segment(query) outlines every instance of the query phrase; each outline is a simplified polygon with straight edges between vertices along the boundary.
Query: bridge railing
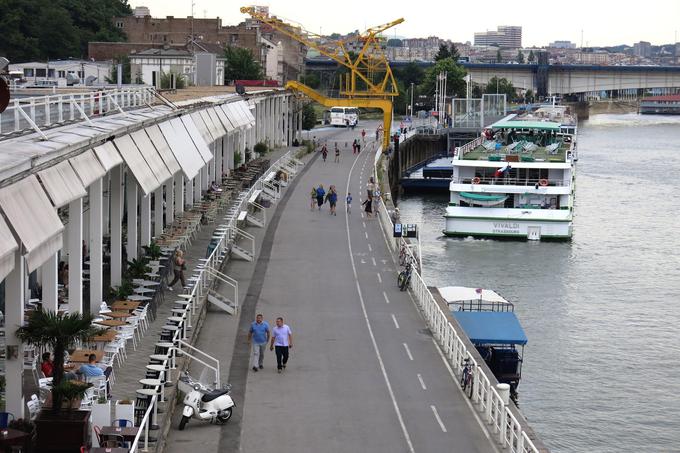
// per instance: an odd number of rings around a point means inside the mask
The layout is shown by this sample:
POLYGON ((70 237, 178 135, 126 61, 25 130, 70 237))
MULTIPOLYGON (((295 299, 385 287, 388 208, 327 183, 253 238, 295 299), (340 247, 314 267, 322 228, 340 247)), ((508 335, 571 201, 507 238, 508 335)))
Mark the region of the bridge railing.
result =
MULTIPOLYGON (((505 401, 499 394, 489 378, 469 351, 459 333, 450 322, 430 291, 417 268, 413 266, 410 289, 419 308, 424 316, 436 342, 441 349, 448 363, 459 378, 462 376, 464 360, 468 358, 473 368, 473 389, 471 398, 477 410, 502 447, 511 453, 539 453, 539 451, 510 409, 510 403, 505 401)), ((387 240, 393 252, 404 249, 414 263, 419 262, 404 238, 400 238, 396 241, 387 240)), ((393 231, 393 222, 384 203, 379 203, 378 216, 387 233, 393 231)), ((378 148, 374 162, 374 178, 378 181, 378 166, 380 162, 381 149, 378 148)))

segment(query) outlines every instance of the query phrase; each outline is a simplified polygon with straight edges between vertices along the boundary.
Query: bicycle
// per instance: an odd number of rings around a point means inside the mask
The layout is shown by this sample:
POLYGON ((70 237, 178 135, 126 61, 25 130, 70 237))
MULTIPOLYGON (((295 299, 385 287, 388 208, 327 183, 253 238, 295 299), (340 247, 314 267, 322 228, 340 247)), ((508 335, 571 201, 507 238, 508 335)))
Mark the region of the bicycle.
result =
POLYGON ((474 383, 474 376, 473 367, 471 363, 469 358, 465 358, 463 364, 463 371, 461 377, 461 386, 464 393, 467 393, 469 398, 472 398, 474 383))
POLYGON ((398 286, 401 291, 406 291, 410 283, 412 271, 412 265, 409 258, 405 265, 405 268, 399 273, 398 278, 398 286))
POLYGON ((400 266, 404 266, 409 256, 408 249, 410 248, 404 243, 401 244, 399 255, 399 264, 400 266))

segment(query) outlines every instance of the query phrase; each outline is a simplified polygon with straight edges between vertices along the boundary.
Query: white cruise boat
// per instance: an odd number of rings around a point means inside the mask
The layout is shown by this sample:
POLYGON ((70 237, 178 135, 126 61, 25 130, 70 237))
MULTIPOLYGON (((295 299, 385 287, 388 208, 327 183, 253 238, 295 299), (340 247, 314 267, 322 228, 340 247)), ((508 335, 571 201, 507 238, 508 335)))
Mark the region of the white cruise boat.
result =
POLYGON ((545 106, 534 112, 520 116, 513 114, 489 126, 481 137, 459 148, 453 158, 453 173, 449 188, 451 196, 445 215, 446 224, 444 234, 450 236, 528 239, 533 240, 569 240, 572 235, 577 125, 575 117, 569 114, 566 106, 545 106))

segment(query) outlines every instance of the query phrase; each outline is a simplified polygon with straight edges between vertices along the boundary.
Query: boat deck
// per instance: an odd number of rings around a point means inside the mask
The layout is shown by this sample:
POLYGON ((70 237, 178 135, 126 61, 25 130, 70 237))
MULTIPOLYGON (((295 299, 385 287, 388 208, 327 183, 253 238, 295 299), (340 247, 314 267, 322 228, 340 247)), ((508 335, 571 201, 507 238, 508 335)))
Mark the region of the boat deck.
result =
POLYGON ((556 149, 552 150, 548 147, 540 146, 532 150, 527 150, 521 145, 517 144, 513 150, 512 145, 502 146, 498 149, 494 148, 489 149, 491 141, 486 143, 478 146, 468 152, 463 156, 463 160, 499 161, 500 162, 508 161, 527 162, 566 162, 567 152, 570 148, 570 143, 566 143, 562 142, 556 149), (516 156, 509 159, 508 156, 516 156))

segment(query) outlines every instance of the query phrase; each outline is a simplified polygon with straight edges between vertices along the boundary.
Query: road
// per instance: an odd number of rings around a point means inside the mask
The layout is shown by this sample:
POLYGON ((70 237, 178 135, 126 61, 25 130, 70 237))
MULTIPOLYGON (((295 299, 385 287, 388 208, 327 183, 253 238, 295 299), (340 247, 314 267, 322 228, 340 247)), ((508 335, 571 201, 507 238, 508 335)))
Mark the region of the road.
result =
MULTIPOLYGON (((332 141, 327 162, 316 156, 291 188, 277 215, 275 232, 261 252, 245 303, 231 362, 229 379, 242 392, 236 414, 227 425, 212 428, 219 430, 219 441, 214 443, 198 437, 217 434, 205 429, 183 431, 182 451, 189 451, 194 441, 205 449, 214 444, 218 451, 269 452, 455 452, 468 453, 497 451, 471 409, 408 293, 400 292, 396 285, 397 269, 389 254, 377 219, 363 216, 360 201, 364 197, 367 180, 372 172, 373 154, 363 151, 358 157, 352 154, 351 141, 360 134, 361 126, 353 131, 316 131, 317 139, 333 132, 342 149, 340 163, 333 163, 332 141), (276 317, 282 315, 293 331, 294 343, 289 364, 283 374, 277 374, 274 353, 266 355, 264 371, 254 372, 248 368, 245 338, 250 317, 261 312, 272 325, 276 317), (337 216, 330 216, 327 203, 321 210, 310 210, 310 191, 320 184, 337 186, 339 199, 337 216), (348 189, 354 197, 351 215, 346 215, 344 199, 348 189)), ((363 123, 370 137, 377 123, 363 123)), ((169 452, 177 435, 171 431, 168 441, 169 452)), ((201 337, 218 334, 204 328, 201 337)))

